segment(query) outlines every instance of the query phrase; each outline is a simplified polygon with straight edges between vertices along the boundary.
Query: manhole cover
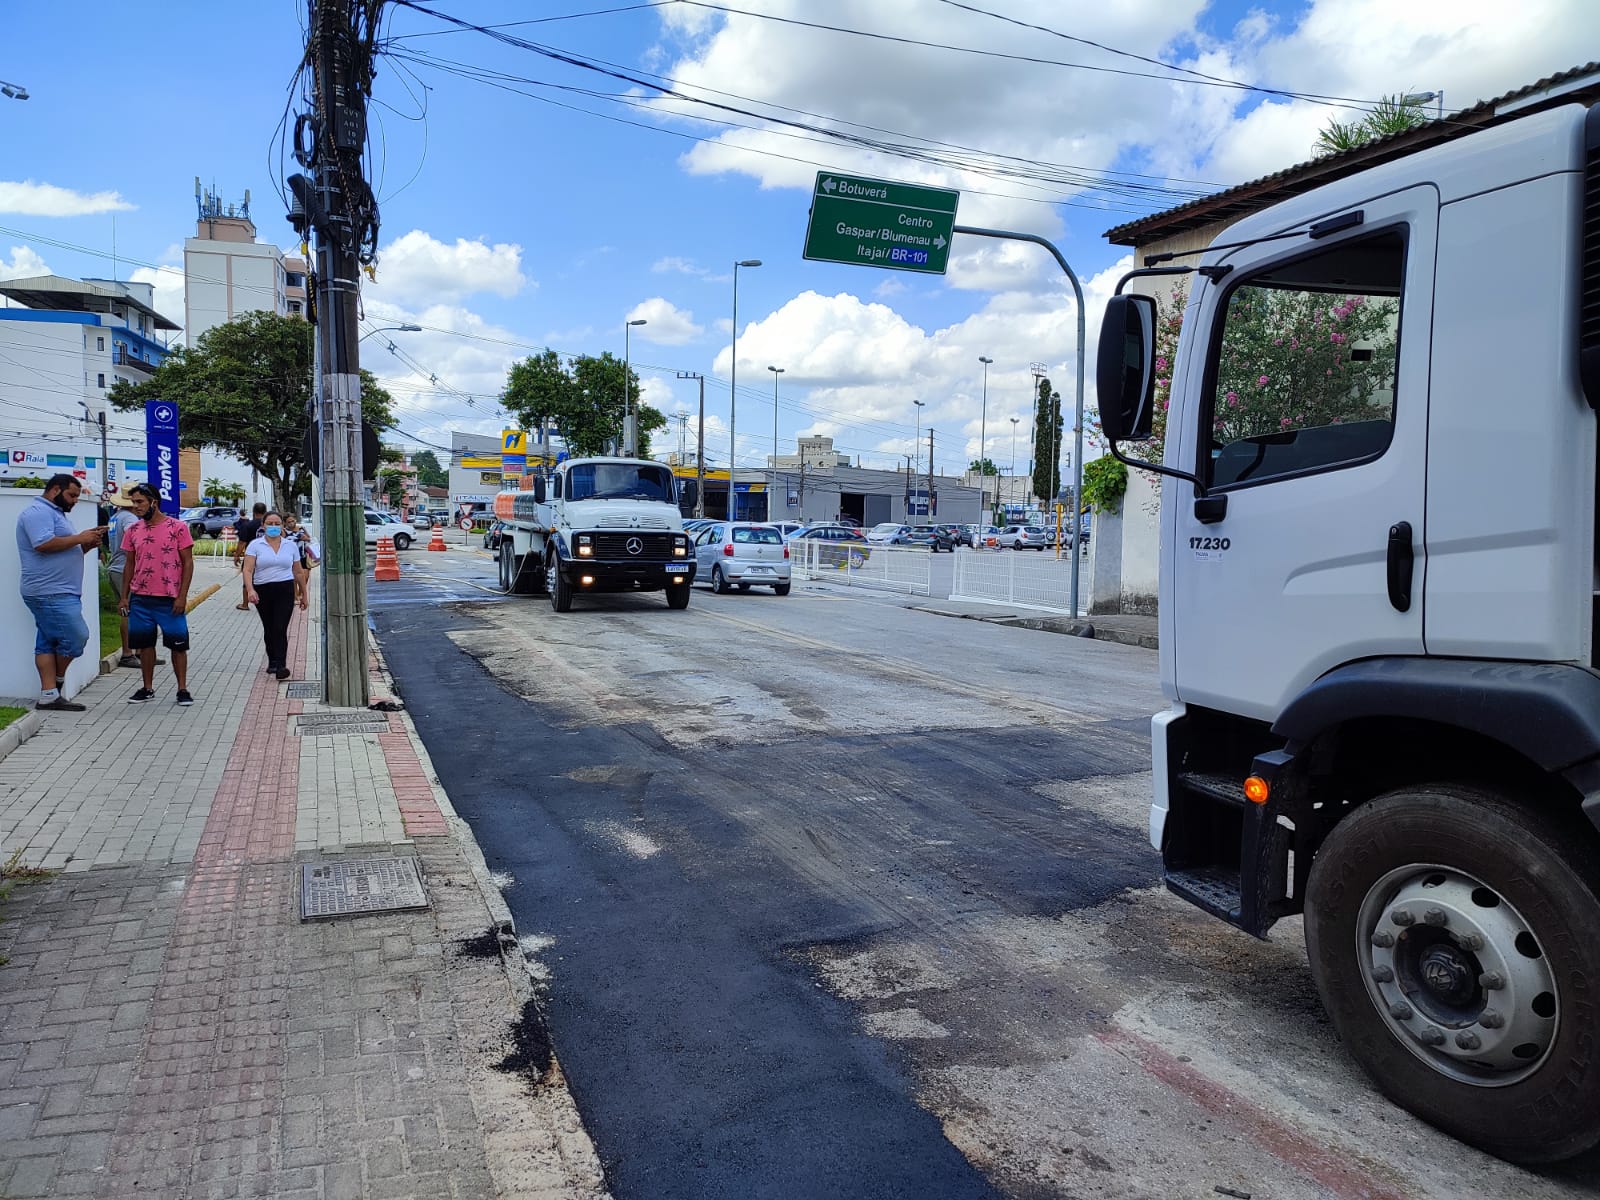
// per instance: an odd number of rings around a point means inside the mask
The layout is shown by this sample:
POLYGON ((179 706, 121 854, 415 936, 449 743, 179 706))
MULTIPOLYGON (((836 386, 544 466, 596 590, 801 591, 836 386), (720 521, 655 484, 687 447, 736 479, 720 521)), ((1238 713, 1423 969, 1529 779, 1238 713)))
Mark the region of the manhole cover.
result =
POLYGON ((359 724, 315 725, 297 727, 296 732, 303 737, 326 737, 352 735, 385 733, 390 731, 387 722, 375 722, 370 720, 359 724))
POLYGON ((322 692, 322 686, 320 682, 312 680, 291 682, 287 684, 286 697, 290 699, 320 699, 322 692))
POLYGON ((414 858, 381 858, 318 864, 304 864, 301 868, 301 917, 303 921, 358 914, 425 909, 428 903, 414 858))

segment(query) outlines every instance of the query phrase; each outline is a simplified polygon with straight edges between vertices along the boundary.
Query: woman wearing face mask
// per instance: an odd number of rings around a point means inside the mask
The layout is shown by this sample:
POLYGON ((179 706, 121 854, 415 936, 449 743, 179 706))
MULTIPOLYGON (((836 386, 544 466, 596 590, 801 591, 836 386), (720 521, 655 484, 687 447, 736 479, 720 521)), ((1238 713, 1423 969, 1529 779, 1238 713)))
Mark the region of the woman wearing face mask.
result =
POLYGON ((281 680, 289 678, 291 673, 286 664, 288 649, 288 626, 297 597, 301 608, 306 608, 305 598, 298 585, 300 570, 300 549, 297 543, 286 537, 282 515, 270 510, 264 518, 260 532, 245 551, 243 572, 247 603, 256 606, 263 628, 268 670, 281 680))

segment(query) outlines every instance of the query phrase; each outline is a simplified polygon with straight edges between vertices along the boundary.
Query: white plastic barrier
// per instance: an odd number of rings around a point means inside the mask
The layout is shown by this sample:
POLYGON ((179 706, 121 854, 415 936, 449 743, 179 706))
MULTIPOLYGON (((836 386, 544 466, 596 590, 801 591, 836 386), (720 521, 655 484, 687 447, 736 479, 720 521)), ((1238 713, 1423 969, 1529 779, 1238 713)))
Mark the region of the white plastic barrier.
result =
MULTIPOLYGON (((955 555, 954 575, 950 599, 1003 604, 1071 615, 1071 550, 1058 560, 1052 551, 999 551, 958 548, 955 555)), ((1080 594, 1089 574, 1080 568, 1080 594)))
POLYGON ((861 543, 797 540, 790 543, 793 573, 804 579, 904 592, 910 594, 929 595, 931 588, 931 551, 920 547, 899 547, 861 543))

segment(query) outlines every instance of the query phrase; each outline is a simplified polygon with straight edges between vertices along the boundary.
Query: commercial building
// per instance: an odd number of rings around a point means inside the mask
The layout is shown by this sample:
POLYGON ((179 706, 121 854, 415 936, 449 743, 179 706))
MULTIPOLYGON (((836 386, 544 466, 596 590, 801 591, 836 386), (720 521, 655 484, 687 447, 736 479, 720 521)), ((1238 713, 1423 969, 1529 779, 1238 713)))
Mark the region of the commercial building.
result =
POLYGON ((71 470, 98 492, 103 473, 106 483, 145 478, 144 424, 139 415, 115 412, 106 400, 109 389, 119 380, 135 383, 148 379, 168 353, 167 336, 181 327, 154 309, 153 285, 101 279, 75 280, 53 275, 0 281, 0 421, 7 452, 0 468, 0 480, 71 470), (100 423, 105 422, 106 461, 102 464, 100 423))

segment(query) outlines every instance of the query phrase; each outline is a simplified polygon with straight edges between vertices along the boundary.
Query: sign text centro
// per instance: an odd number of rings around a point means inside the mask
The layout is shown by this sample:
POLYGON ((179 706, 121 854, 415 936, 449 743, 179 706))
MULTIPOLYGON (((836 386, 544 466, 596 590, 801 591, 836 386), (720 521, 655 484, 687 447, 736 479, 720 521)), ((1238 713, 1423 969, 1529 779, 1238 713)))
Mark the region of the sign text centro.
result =
POLYGON ((804 259, 940 274, 946 270, 960 192, 822 172, 818 172, 803 253, 804 259))

